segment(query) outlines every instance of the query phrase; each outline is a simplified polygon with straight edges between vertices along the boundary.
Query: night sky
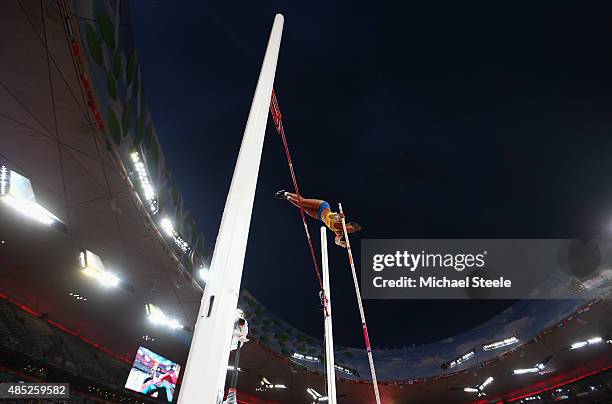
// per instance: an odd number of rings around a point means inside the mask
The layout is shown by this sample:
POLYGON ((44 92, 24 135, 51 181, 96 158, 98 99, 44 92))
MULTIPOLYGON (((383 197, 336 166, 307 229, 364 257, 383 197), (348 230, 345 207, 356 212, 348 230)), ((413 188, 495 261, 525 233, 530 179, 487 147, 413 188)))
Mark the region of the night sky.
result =
MULTIPOLYGON (((365 227, 353 240, 358 258, 360 238, 550 238, 589 236, 612 224, 612 12, 579 2, 402 2, 243 2, 131 1, 130 10, 146 96, 174 180, 207 239, 208 249, 213 247, 274 13, 285 15, 285 26, 275 85, 302 194, 342 204, 348 216, 365 227)), ((263 154, 242 284, 275 314, 315 337, 322 337, 322 319, 317 295, 318 287, 297 208, 272 198, 276 190, 292 188, 283 148, 270 119, 263 154)), ((395 347, 439 340, 478 325, 506 307, 511 301, 365 301, 365 308, 373 346, 395 347)), ((330 249, 336 344, 360 347, 364 345, 346 252, 332 244, 330 249)), ((310 221, 312 235, 318 236, 318 222, 310 221)))

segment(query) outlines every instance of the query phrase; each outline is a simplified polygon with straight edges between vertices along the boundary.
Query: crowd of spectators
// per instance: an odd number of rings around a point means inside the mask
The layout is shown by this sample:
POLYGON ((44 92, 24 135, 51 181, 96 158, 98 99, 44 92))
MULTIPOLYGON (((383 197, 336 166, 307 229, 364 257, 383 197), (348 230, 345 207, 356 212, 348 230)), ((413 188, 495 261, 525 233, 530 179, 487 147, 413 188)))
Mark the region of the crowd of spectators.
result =
MULTIPOLYGON (((0 299, 0 382, 69 382, 71 387, 69 400, 63 399, 56 402, 85 403, 126 402, 133 403, 146 403, 151 399, 128 392, 123 388, 131 368, 130 365, 98 349, 77 337, 71 335, 48 323, 46 319, 35 316, 25 311, 6 300, 0 299)), ((56 401, 45 399, 44 403, 56 401)))

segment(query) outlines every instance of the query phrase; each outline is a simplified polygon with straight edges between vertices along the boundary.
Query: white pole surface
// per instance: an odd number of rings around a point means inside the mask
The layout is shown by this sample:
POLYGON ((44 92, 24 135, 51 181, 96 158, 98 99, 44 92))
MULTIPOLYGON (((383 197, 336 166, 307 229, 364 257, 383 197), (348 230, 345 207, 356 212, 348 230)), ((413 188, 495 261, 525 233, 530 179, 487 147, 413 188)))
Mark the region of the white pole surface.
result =
POLYGON ((331 404, 336 404, 336 389, 334 349, 332 323, 331 297, 330 286, 327 241, 326 227, 321 225, 321 243, 322 265, 322 273, 324 289, 324 298, 326 302, 327 311, 326 311, 324 324, 325 334, 326 364, 327 390, 328 402, 331 404))
MULTIPOLYGON (((347 250, 352 273, 353 280, 363 329, 367 352, 371 373, 376 402, 377 404, 381 404, 381 401, 378 387, 377 380, 371 348, 364 311, 358 282, 348 234, 344 217, 342 217, 342 223, 345 239, 347 246, 347 250)), ((342 206, 339 202, 339 211, 342 216, 344 216, 342 206)))
POLYGON ((275 18, 251 107, 224 210, 210 268, 210 277, 205 289, 195 326, 194 333, 178 400, 178 404, 193 404, 197 403, 210 404, 219 403, 222 398, 226 376, 234 322, 238 299, 256 186, 277 62, 284 20, 283 15, 277 14, 275 18))

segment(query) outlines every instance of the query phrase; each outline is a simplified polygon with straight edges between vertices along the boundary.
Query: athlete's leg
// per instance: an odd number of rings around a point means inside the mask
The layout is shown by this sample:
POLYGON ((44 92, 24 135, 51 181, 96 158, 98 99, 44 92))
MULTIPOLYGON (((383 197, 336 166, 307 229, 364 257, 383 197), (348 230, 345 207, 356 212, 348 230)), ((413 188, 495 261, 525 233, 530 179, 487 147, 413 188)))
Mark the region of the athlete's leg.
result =
POLYGON ((326 212, 324 211, 329 210, 329 205, 325 201, 316 199, 310 199, 302 197, 298 198, 297 194, 286 192, 285 199, 289 200, 292 204, 299 208, 301 204, 301 206, 308 215, 315 219, 321 219, 326 212))

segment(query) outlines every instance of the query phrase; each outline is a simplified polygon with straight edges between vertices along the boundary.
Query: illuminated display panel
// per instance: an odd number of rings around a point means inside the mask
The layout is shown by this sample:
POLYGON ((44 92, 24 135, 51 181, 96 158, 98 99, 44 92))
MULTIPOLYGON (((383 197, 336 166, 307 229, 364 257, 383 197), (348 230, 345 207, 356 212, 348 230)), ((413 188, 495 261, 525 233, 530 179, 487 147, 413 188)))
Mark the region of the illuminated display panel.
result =
POLYGON ((125 388, 153 397, 161 398, 165 398, 168 402, 172 402, 180 369, 180 365, 144 347, 140 346, 138 350, 131 370, 125 385, 125 388))

